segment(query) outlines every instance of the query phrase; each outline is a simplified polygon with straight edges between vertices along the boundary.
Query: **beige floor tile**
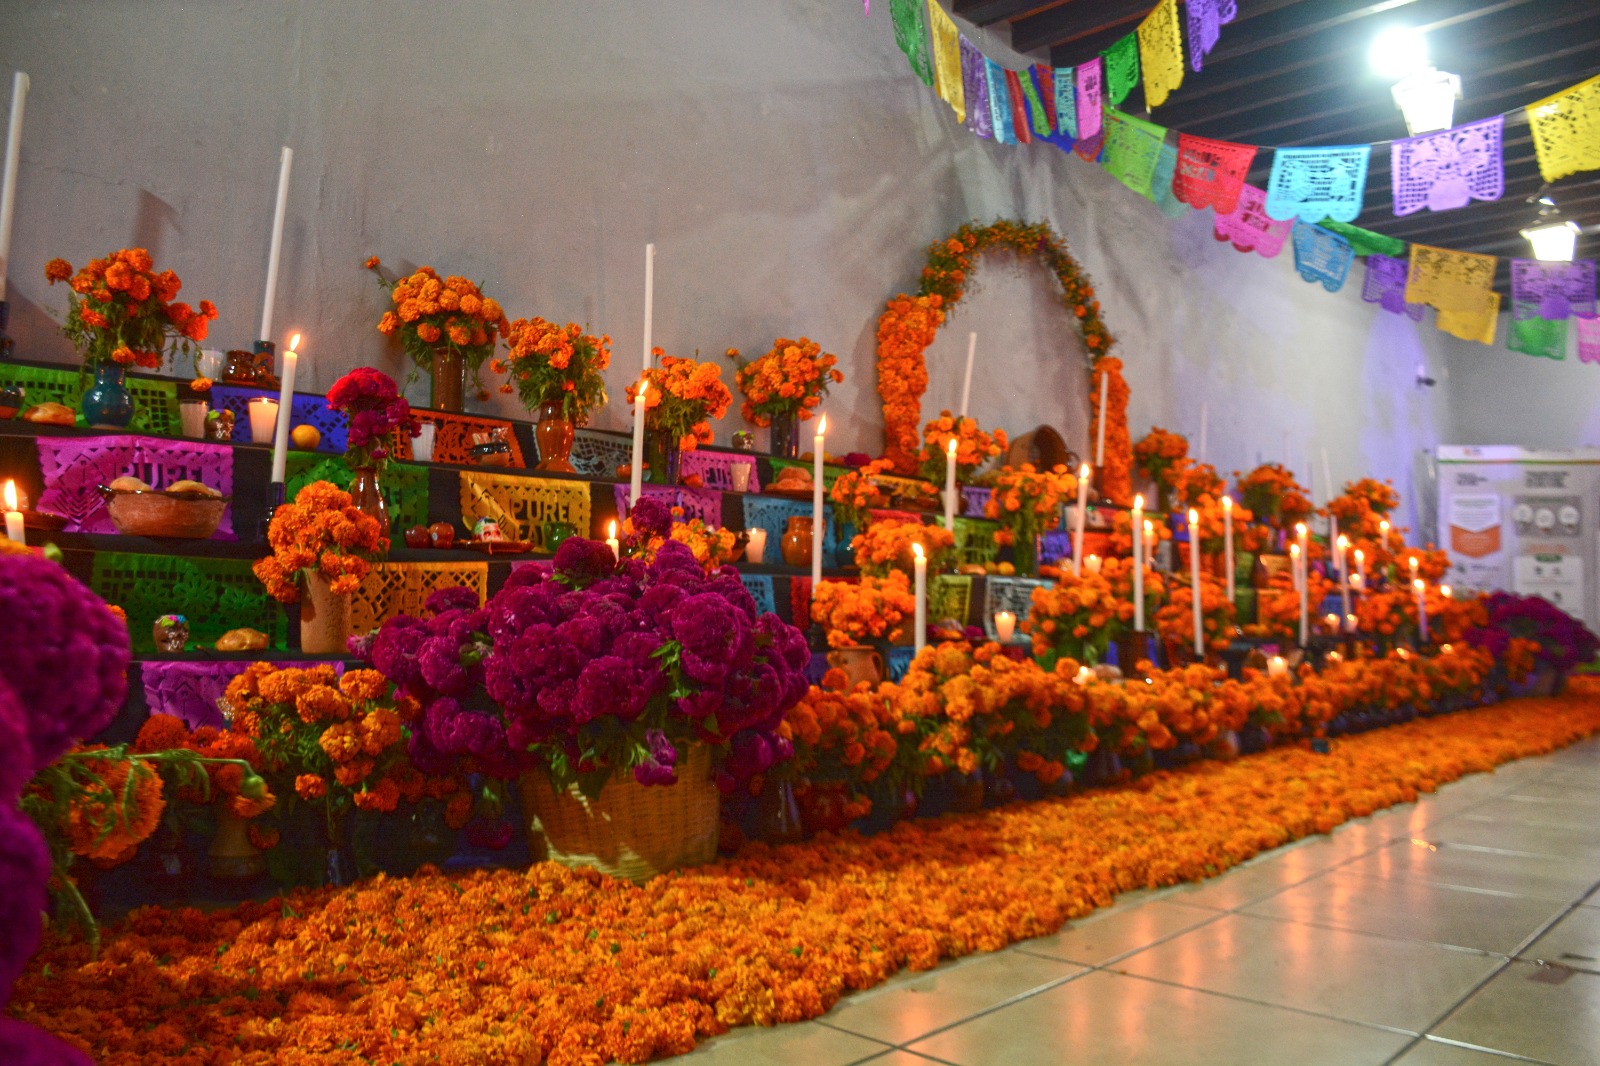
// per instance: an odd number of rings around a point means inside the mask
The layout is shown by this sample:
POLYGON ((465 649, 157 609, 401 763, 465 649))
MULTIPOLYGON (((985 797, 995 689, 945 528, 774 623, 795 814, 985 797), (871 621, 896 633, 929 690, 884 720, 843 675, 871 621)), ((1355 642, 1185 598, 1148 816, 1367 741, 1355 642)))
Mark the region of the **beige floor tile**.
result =
POLYGON ((1266 899, 1243 910, 1247 913, 1398 938, 1419 940, 1505 954, 1513 953, 1532 933, 1561 910, 1564 905, 1554 901, 1399 879, 1386 881, 1336 871, 1266 899))
POLYGON ((1514 962, 1433 1031, 1438 1036, 1567 1066, 1600 1066, 1600 977, 1514 962))
POLYGON ((1555 828, 1576 831, 1593 831, 1596 840, 1600 840, 1600 812, 1567 807, 1554 803, 1542 803, 1512 796, 1507 796, 1492 800, 1461 815, 1462 821, 1555 828))
POLYGON ((1407 1043, 1405 1035, 1302 1014, 1099 970, 919 1042, 911 1048, 961 1066, 1239 1066, 1379 1066, 1407 1043))
POLYGON ((1014 951, 969 957, 928 972, 903 975, 879 987, 845 998, 824 1019, 828 1025, 892 1044, 901 1044, 987 1010, 1009 999, 1083 972, 1084 967, 1014 951))
POLYGON ((1532 1061, 1524 1058, 1510 1058, 1494 1052, 1468 1048, 1432 1040, 1425 1040, 1396 1060, 1394 1066, 1514 1066, 1532 1061))
POLYGON ((1600 872, 1591 861, 1436 844, 1422 839, 1398 842, 1369 856, 1360 857, 1341 869, 1364 876, 1389 879, 1408 879, 1572 902, 1591 886, 1600 872))
POLYGON ((1518 822, 1485 821, 1463 816, 1429 828, 1425 834, 1432 840, 1534 854, 1588 859, 1593 869, 1600 875, 1600 824, 1585 828, 1567 828, 1518 822))
POLYGON ((1526 959, 1557 963, 1585 970, 1600 971, 1600 908, 1580 907, 1572 911, 1521 954, 1526 959))
POLYGON ((1187 906, 1166 900, 1153 900, 1130 906, 1120 904, 1069 924, 1055 935, 1022 942, 1016 946, 1018 950, 1091 966, 1096 966, 1218 917, 1218 912, 1212 909, 1187 906))
POLYGON ((1420 1033, 1492 971, 1501 961, 1492 956, 1435 945, 1234 914, 1121 960, 1112 969, 1192 987, 1372 1025, 1390 1026, 1420 1033))
POLYGON ((790 1066, 801 1063, 811 1066, 847 1066, 888 1050, 888 1045, 811 1022, 803 1022, 769 1028, 743 1027, 707 1041, 691 1053, 670 1060, 688 1066, 790 1066))
POLYGON ((1245 906, 1354 860, 1358 856, 1330 839, 1318 839, 1305 844, 1268 853, 1210 880, 1176 886, 1166 901, 1174 903, 1229 911, 1245 906))
POLYGON ((938 1060, 933 1059, 901 1049, 897 1049, 863 1061, 860 1066, 938 1066, 938 1060))

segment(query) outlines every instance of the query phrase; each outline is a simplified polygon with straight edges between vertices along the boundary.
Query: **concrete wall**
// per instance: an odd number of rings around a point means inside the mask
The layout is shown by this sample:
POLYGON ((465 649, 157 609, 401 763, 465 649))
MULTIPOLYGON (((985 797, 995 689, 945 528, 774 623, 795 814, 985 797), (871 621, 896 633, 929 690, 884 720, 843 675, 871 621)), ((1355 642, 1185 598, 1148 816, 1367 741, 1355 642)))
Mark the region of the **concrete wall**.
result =
MULTIPOLYGON (((827 404, 838 450, 882 448, 872 338, 884 299, 914 286, 924 247, 965 220, 1007 216, 1051 221, 1092 275, 1129 372, 1135 435, 1153 423, 1194 434, 1208 404, 1211 462, 1228 471, 1282 456, 1285 438, 1303 480, 1326 448, 1335 478, 1389 476, 1410 496, 1415 456, 1438 442, 1494 433, 1493 399, 1478 416, 1465 366, 1521 365, 1519 356, 1466 344, 1361 304, 1356 285, 1334 296, 1297 278, 1288 254, 1269 262, 1212 240, 1209 211, 1172 222, 1098 169, 1046 145, 1012 149, 976 139, 910 73, 894 45, 887 8, 826 0, 478 0, 474 4, 303 0, 0 0, 0 68, 31 73, 13 253, 13 330, 22 355, 70 359, 50 320, 65 301, 42 282, 42 264, 57 254, 77 264, 127 243, 143 244, 184 277, 186 298, 212 297, 223 310, 211 343, 241 347, 256 338, 279 145, 296 148, 275 333, 306 332, 303 388, 323 388, 361 362, 402 373, 401 357, 373 329, 385 298, 360 265, 370 253, 399 268, 424 263, 477 278, 515 314, 577 320, 615 337, 614 396, 639 366, 643 244, 658 243, 655 340, 673 354, 763 351, 775 336, 805 333, 841 356, 848 379, 827 404), (1450 384, 1428 391, 1412 384, 1418 362, 1453 368, 1450 384), (1458 430, 1447 396, 1475 421, 1458 430)), ((967 329, 981 333, 973 414, 1017 433, 1049 421, 1080 442, 1086 428, 1082 348, 1040 274, 993 261, 931 353, 927 414, 956 404, 967 329)), ((627 409, 614 404, 596 424, 622 426, 627 409)), ((718 438, 741 427, 736 407, 718 438)))

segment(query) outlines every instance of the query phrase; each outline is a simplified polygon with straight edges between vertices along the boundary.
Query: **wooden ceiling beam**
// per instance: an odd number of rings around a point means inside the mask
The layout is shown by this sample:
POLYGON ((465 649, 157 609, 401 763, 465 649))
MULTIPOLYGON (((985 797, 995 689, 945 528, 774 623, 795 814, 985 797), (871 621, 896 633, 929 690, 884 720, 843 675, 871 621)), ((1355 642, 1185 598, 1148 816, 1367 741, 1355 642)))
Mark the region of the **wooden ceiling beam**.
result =
POLYGON ((951 8, 955 14, 978 26, 987 26, 1036 14, 1068 2, 1068 0, 955 0, 951 8))
MULTIPOLYGON (((1013 47, 1018 51, 1029 52, 1039 48, 1065 46, 1120 28, 1119 37, 1132 29, 1149 14, 1155 5, 1149 0, 1097 0, 1092 5, 1087 2, 1069 3, 1011 23, 1013 47)), ((1095 51, 1085 49, 1077 62, 1092 58, 1095 51)))

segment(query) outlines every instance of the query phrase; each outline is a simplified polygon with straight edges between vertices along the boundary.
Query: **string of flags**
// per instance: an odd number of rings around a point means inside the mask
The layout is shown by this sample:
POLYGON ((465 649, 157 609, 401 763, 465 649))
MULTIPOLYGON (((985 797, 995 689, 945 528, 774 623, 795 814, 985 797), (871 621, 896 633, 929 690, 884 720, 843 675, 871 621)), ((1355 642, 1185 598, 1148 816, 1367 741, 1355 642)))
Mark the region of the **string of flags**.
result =
MULTIPOLYGON (((1102 167, 1171 218, 1209 207, 1215 212, 1213 235, 1242 252, 1273 258, 1289 243, 1300 277, 1333 293, 1344 288, 1357 256, 1365 259, 1362 299, 1417 321, 1433 306, 1436 327, 1461 338, 1493 345, 1501 300, 1492 289, 1498 257, 1407 243, 1353 225, 1363 205, 1374 144, 1271 148, 1192 136, 1118 109, 1141 82, 1149 109, 1158 108, 1182 85, 1186 68, 1197 73, 1237 12, 1236 0, 1186 0, 1181 22, 1176 0, 1160 0, 1136 29, 1082 64, 1011 70, 984 55, 936 0, 889 0, 897 43, 918 79, 935 90, 974 135, 1009 145, 1044 141, 1102 167), (1248 184, 1246 178, 1262 150, 1274 153, 1265 190, 1248 184)), ((1504 114, 1389 142, 1393 214, 1451 211, 1502 197, 1504 114)), ((1600 363, 1595 263, 1512 259, 1512 308, 1506 343, 1511 350, 1554 359, 1565 359, 1569 318, 1575 320, 1580 361, 1600 363)), ((1525 107, 1542 176, 1546 182, 1600 167, 1600 75, 1525 107)))

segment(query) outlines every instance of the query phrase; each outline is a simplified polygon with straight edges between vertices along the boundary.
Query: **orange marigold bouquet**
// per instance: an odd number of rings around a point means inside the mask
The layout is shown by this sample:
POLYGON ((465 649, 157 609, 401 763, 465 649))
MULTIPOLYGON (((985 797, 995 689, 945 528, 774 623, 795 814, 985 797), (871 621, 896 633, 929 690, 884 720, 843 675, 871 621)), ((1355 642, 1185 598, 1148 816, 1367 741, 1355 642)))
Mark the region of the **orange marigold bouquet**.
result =
MULTIPOLYGON (((1111 531, 1107 539, 1107 550, 1114 556, 1130 556, 1133 548, 1132 533, 1132 511, 1118 511, 1113 514, 1111 531)), ((1172 541, 1172 532, 1165 515, 1146 509, 1143 520, 1151 526, 1143 540, 1142 548, 1151 558, 1159 548, 1161 541, 1172 541)))
POLYGON ((1122 361, 1113 355, 1095 358, 1092 366, 1090 396, 1093 411, 1089 439, 1098 441, 1102 414, 1099 408, 1102 375, 1107 379, 1105 450, 1102 464, 1095 474, 1101 494, 1113 503, 1125 506, 1131 504, 1134 493, 1132 485, 1132 443, 1127 421, 1127 407, 1131 392, 1122 374, 1122 361))
POLYGON ((648 496, 642 498, 622 524, 619 544, 624 558, 635 558, 647 564, 654 561, 661 547, 670 539, 688 545, 699 563, 709 571, 734 561, 737 551, 737 534, 725 528, 711 526, 699 518, 685 520, 685 510, 679 505, 668 506, 665 502, 648 496))
MULTIPOLYGON (((1300 601, 1290 571, 1286 569, 1272 576, 1269 586, 1258 591, 1257 622, 1246 630, 1248 634, 1266 637, 1274 637, 1288 644, 1298 644, 1300 609, 1300 601)), ((1321 616, 1319 607, 1330 593, 1337 593, 1337 585, 1313 569, 1308 575, 1308 626, 1315 629, 1321 616)))
POLYGON ((747 422, 760 427, 770 426, 775 418, 795 416, 802 422, 810 419, 831 385, 844 381, 842 372, 836 370, 837 356, 823 352, 816 342, 803 337, 796 340, 777 338, 768 352, 752 361, 741 361, 738 349, 730 348, 726 354, 736 365, 735 381, 744 398, 740 412, 747 422))
POLYGON ((1260 519, 1277 530, 1290 529, 1295 523, 1309 520, 1313 510, 1307 489, 1296 481, 1293 473, 1278 463, 1266 463, 1243 475, 1236 471, 1235 476, 1242 503, 1260 519))
POLYGON ((835 518, 841 525, 848 524, 864 530, 870 523, 870 510, 889 507, 890 497, 877 480, 878 476, 892 473, 893 465, 888 458, 880 458, 838 476, 829 489, 829 499, 833 505, 835 518))
POLYGON ((991 495, 985 506, 985 516, 998 522, 1001 528, 996 534, 997 543, 1019 545, 1031 559, 1032 548, 1039 534, 1057 528, 1061 521, 1062 506, 1077 490, 1077 477, 1064 466, 1059 464, 1050 470, 1036 470, 1030 462, 1019 467, 1004 466, 994 475, 991 495))
POLYGON ((878 390, 884 404, 886 455, 901 474, 910 475, 917 469, 916 433, 921 401, 928 379, 923 353, 932 342, 945 318, 943 297, 937 294, 916 296, 902 295, 888 301, 877 328, 878 390))
POLYGON ((1004 454, 1009 446, 1005 431, 997 429, 992 433, 984 432, 970 416, 957 418, 945 409, 938 418, 931 421, 924 427, 924 443, 918 454, 920 476, 938 487, 946 484, 949 443, 954 438, 956 445, 957 485, 971 484, 979 480, 979 471, 992 460, 1004 454))
POLYGON ((388 551, 389 540, 379 522, 354 506, 350 494, 323 480, 306 485, 291 503, 279 506, 269 525, 268 538, 273 554, 255 562, 252 569, 273 597, 284 603, 297 602, 304 575, 315 572, 328 581, 335 596, 353 593, 370 571, 370 559, 388 551))
POLYGON ((484 294, 479 285, 462 276, 441 277, 433 268, 424 265, 410 275, 390 283, 383 275, 378 257, 372 255, 364 265, 378 276, 379 284, 389 291, 393 307, 381 316, 377 329, 386 336, 396 336, 417 369, 430 370, 435 353, 441 349, 460 357, 478 385, 480 396, 486 395, 479 376, 484 363, 492 357, 497 337, 508 331, 510 325, 498 301, 484 294))
POLYGON ((892 768, 900 751, 897 718, 882 695, 865 689, 847 690, 838 677, 825 677, 823 687, 812 686, 805 697, 786 713, 778 731, 794 745, 794 755, 781 771, 817 783, 842 783, 854 789, 869 786, 892 768))
POLYGON ((895 642, 903 639, 905 625, 915 614, 915 600, 906 573, 892 569, 883 576, 863 576, 858 583, 828 580, 819 583, 813 593, 811 603, 811 619, 825 627, 829 646, 836 648, 860 645, 875 640, 895 642))
POLYGON ((538 317, 512 321, 504 331, 509 354, 491 364, 491 371, 505 374, 511 379, 500 387, 502 392, 512 392, 513 385, 525 407, 532 412, 548 401, 560 404, 563 417, 581 426, 592 412, 607 401, 603 373, 609 365, 611 337, 587 335, 575 322, 562 326, 538 317))
MULTIPOLYGON (((1208 650, 1219 651, 1226 649, 1230 643, 1236 608, 1227 598, 1225 585, 1210 575, 1201 573, 1201 602, 1203 639, 1208 650)), ((1156 626, 1162 638, 1189 648, 1193 647, 1193 598, 1191 586, 1187 583, 1174 585, 1168 603, 1159 608, 1156 614, 1156 626)))
POLYGON ((94 259, 77 272, 65 259, 51 259, 44 272, 51 285, 58 281, 69 282, 69 309, 62 330, 84 359, 84 367, 90 371, 108 364, 155 369, 161 367, 169 351, 181 350, 198 360, 198 343, 207 337, 209 323, 217 317, 217 310, 210 300, 201 300, 197 309, 176 300, 182 282, 172 270, 155 271, 150 253, 143 248, 122 249, 105 257, 94 259))
POLYGON ((1031 635, 1033 656, 1048 670, 1064 659, 1089 666, 1104 661, 1111 643, 1128 630, 1133 616, 1133 605, 1130 599, 1119 600, 1114 594, 1111 579, 1103 565, 1100 573, 1086 571, 1077 577, 1066 569, 1058 585, 1033 589, 1029 615, 1022 625, 1023 632, 1031 635))
POLYGON ((920 544, 927 559, 929 573, 937 573, 944 567, 955 546, 954 534, 941 526, 927 525, 914 521, 889 520, 871 523, 865 531, 856 535, 851 544, 855 562, 864 575, 883 577, 895 570, 909 575, 914 569, 913 544, 920 544))
MULTIPOLYGON (((711 422, 723 418, 732 402, 732 394, 721 379, 721 369, 715 363, 665 355, 660 348, 654 350, 660 362, 645 373, 649 383, 646 404, 646 425, 649 430, 666 432, 678 439, 680 448, 685 451, 693 450, 700 444, 710 444, 713 438, 711 422)), ((628 386, 627 397, 631 405, 635 400, 638 386, 636 382, 628 386)))
POLYGON ((1187 466, 1191 465, 1188 454, 1188 442, 1185 437, 1160 427, 1153 427, 1146 435, 1133 445, 1132 454, 1135 468, 1164 491, 1170 493, 1174 487, 1174 476, 1187 466))

